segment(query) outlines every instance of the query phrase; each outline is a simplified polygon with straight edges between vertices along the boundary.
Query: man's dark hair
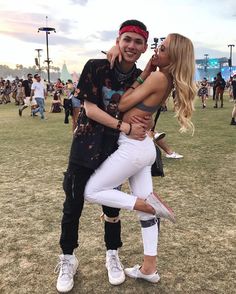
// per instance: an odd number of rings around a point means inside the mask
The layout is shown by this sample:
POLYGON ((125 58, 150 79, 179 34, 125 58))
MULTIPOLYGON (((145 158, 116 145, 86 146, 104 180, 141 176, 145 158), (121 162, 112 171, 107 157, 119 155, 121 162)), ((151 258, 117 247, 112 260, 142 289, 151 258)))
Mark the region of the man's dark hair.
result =
POLYGON ((29 73, 28 72, 27 77, 32 76, 32 75, 33 74, 29 73))
POLYGON ((128 20, 124 22, 120 25, 120 29, 121 29, 126 26, 137 26, 142 29, 142 30, 147 31, 147 27, 144 25, 145 24, 137 20, 133 19, 132 20, 128 20))

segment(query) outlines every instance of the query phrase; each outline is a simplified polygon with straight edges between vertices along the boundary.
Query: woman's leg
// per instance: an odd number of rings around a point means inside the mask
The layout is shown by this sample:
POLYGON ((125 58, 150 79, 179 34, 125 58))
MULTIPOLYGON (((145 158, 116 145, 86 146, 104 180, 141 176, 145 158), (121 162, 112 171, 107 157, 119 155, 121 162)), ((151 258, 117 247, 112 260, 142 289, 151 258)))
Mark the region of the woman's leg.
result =
MULTIPOLYGON (((140 271, 144 274, 148 275, 156 272, 156 262, 158 239, 158 230, 157 219, 153 216, 149 214, 137 211, 137 214, 139 218, 141 226, 141 230, 143 242, 144 252, 144 259, 140 271)), ((133 195, 139 195, 140 198, 146 199, 153 191, 153 187, 151 173, 151 166, 147 166, 133 176, 129 180, 131 191, 133 195)))
POLYGON ((144 167, 152 164, 155 159, 156 153, 154 145, 150 138, 147 138, 143 141, 139 141, 126 138, 124 135, 119 141, 120 146, 112 155, 107 158, 91 177, 86 186, 85 193, 85 198, 87 201, 116 208, 121 208, 131 210, 135 209, 144 211, 150 213, 154 212, 145 201, 141 199, 137 200, 137 197, 114 189, 125 182, 129 178, 135 174, 144 167))

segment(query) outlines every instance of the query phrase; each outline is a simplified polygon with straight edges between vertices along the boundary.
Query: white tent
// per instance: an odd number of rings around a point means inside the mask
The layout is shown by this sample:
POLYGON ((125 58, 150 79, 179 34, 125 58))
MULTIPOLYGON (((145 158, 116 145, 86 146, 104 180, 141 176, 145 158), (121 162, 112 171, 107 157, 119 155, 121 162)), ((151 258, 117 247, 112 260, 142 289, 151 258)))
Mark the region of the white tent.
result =
POLYGON ((62 68, 60 78, 62 81, 62 82, 66 83, 68 79, 72 79, 72 76, 69 72, 65 63, 64 63, 62 68))

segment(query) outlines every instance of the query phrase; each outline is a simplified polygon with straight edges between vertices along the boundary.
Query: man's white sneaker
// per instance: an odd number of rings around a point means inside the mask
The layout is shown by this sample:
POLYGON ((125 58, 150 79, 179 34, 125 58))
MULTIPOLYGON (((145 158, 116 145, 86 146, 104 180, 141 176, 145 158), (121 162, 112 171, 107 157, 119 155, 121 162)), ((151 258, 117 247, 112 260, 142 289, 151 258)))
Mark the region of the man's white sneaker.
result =
POLYGON ((175 152, 170 153, 172 154, 166 154, 166 158, 177 159, 183 158, 183 155, 181 155, 175 152))
POLYGON ((152 206, 155 209, 156 215, 159 218, 165 218, 169 220, 174 223, 175 223, 175 217, 172 209, 169 207, 167 205, 156 193, 152 193, 146 198, 146 202, 152 206))
POLYGON ((137 265, 136 265, 132 268, 126 268, 125 270, 125 274, 130 277, 135 279, 140 278, 152 283, 157 283, 160 279, 160 277, 158 273, 156 272, 152 274, 148 275, 144 274, 140 271, 141 266, 137 265))
POLYGON ((59 274, 56 287, 59 292, 64 292, 62 293, 68 292, 73 288, 74 284, 74 279, 73 279, 77 269, 78 265, 78 261, 75 255, 66 255, 62 254, 59 256, 60 260, 58 264, 55 269, 55 273, 59 273, 59 274))
POLYGON ((125 280, 125 276, 123 268, 123 266, 120 261, 119 258, 117 250, 107 250, 106 255, 106 267, 108 271, 108 277, 110 284, 114 285, 118 285, 124 282, 125 280))

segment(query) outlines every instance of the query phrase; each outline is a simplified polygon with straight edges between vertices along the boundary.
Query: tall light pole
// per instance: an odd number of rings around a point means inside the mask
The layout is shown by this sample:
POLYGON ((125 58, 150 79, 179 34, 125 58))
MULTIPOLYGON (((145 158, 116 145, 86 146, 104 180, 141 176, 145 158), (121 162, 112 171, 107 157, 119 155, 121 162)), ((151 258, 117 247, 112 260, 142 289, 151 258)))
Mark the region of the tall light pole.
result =
POLYGON ((230 47, 230 57, 228 61, 228 64, 230 68, 230 76, 231 78, 232 64, 232 48, 236 46, 233 44, 229 44, 228 47, 230 47))
POLYGON ((205 58, 205 66, 204 66, 206 78, 208 78, 207 75, 208 61, 208 57, 209 55, 208 54, 204 54, 205 58))
POLYGON ((46 15, 46 27, 41 27, 38 29, 38 33, 40 31, 44 31, 46 34, 46 45, 47 55, 47 59, 45 61, 47 64, 47 69, 48 79, 48 83, 50 83, 50 63, 52 62, 49 57, 48 39, 48 36, 52 30, 55 34, 56 32, 55 28, 49 27, 47 25, 47 21, 48 17, 46 15))
POLYGON ((36 52, 37 50, 37 58, 35 58, 35 62, 36 66, 38 66, 39 71, 41 75, 41 66, 40 59, 41 55, 40 52, 44 49, 35 49, 36 52))

